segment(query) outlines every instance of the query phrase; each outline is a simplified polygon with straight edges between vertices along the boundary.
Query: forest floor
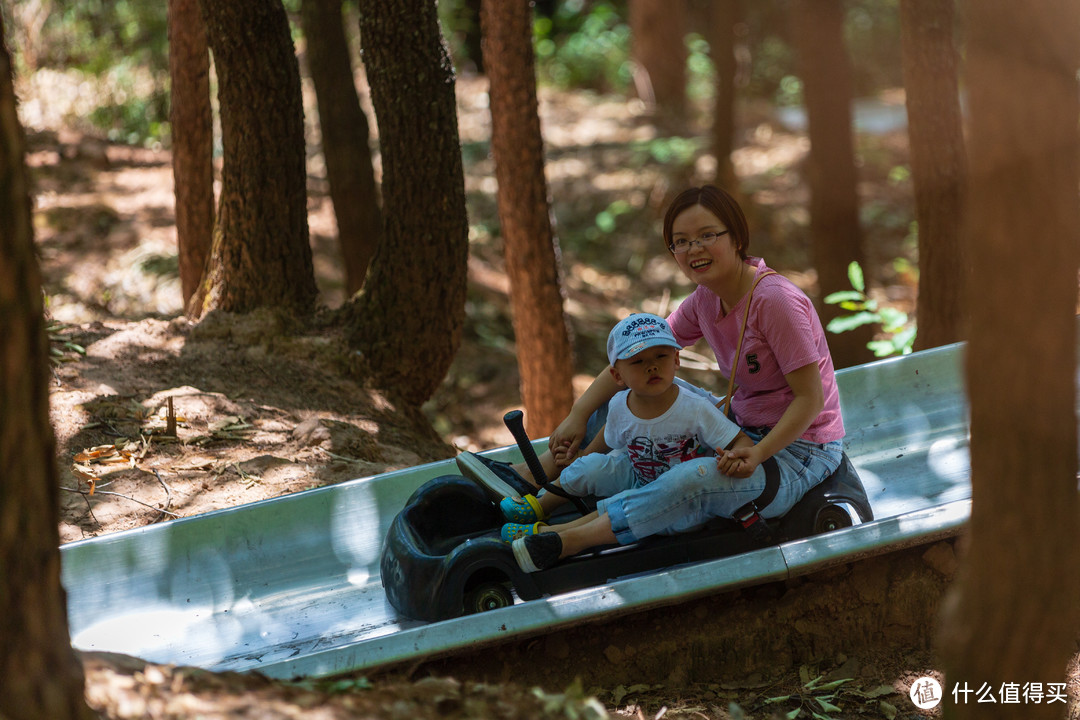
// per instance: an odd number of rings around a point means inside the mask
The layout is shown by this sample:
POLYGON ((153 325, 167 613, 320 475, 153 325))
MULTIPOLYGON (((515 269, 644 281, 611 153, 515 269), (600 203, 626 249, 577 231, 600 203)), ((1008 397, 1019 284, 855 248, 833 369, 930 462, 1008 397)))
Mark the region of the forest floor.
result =
MULTIPOLYGON (((310 151, 310 229, 324 311, 303 323, 268 311, 241 318, 215 314, 195 325, 181 315, 169 153, 105 141, 38 100, 77 92, 56 75, 21 88, 35 188, 35 227, 56 348, 63 356, 53 371, 52 406, 62 490, 60 534, 64 543, 308 489, 511 442, 499 419, 518 401, 518 378, 494 201, 494 169, 485 149, 488 127, 484 81, 464 76, 458 86, 471 230, 468 317, 463 347, 443 387, 421 412, 404 410, 346 373, 344 340, 332 317, 344 300, 333 217, 317 149, 310 151)), ((303 684, 277 683, 252 675, 219 675, 101 655, 85 656, 88 701, 106 718, 405 718, 772 717, 775 711, 818 710, 805 683, 820 674, 847 682, 836 717, 921 717, 906 695, 915 677, 937 673, 928 627, 846 647, 842 636, 814 661, 782 657, 767 671, 689 677, 661 664, 645 675, 628 657, 646 646, 688 648, 700 641, 700 621, 710 606, 700 604, 576 631, 570 638, 528 643, 387 675, 303 684), (563 673, 531 673, 535 660, 561 665, 563 673), (637 650, 611 640, 633 631, 637 650)), ((584 93, 542 93, 541 110, 549 158, 547 169, 563 251, 568 310, 575 335, 579 390, 603 364, 601 347, 611 322, 632 309, 662 311, 688 290, 660 251, 656 222, 670 190, 710 174, 708 158, 694 161, 694 142, 659 138, 636 103, 584 93)), ((808 142, 763 111, 744 110, 737 167, 752 202, 753 248, 808 291, 816 292, 806 246, 806 196, 797 172, 808 142)), ((905 134, 896 132, 861 138, 864 213, 874 227, 868 271, 877 298, 906 310, 913 308, 914 282, 909 267, 910 180, 903 177, 905 134)), ((776 614, 776 589, 749 599, 766 617, 776 614)))

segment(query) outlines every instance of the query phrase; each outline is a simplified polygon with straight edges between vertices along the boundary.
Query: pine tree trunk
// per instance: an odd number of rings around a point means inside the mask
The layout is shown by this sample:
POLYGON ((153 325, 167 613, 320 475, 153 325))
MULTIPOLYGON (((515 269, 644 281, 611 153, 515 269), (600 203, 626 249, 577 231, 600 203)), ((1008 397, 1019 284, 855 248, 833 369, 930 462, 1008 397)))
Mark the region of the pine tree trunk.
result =
POLYGON ((230 312, 247 312, 260 307, 283 307, 302 312, 311 310, 317 295, 307 223, 305 145, 299 71, 285 11, 280 0, 200 0, 218 79, 224 157, 219 210, 209 264, 193 309, 195 317, 215 308, 230 312))
POLYGON ((635 62, 635 83, 638 95, 655 114, 660 124, 671 131, 678 130, 684 124, 687 105, 686 82, 686 66, 688 55, 684 38, 688 31, 687 22, 686 0, 629 0, 628 8, 633 58, 635 62))
POLYGON ((213 129, 209 80, 209 55, 205 26, 196 0, 168 0, 169 63, 171 84, 171 121, 175 209, 182 297, 185 308, 197 290, 210 252, 214 221, 214 200, 212 154, 213 150, 213 129))
POLYGON ((70 646, 65 592, 60 582, 59 493, 55 440, 49 417, 48 370, 50 366, 39 271, 34 253, 29 186, 24 160, 24 135, 17 116, 10 57, 3 41, 3 24, 0 18, 0 568, 0 717, 13 720, 92 718, 93 714, 85 704, 83 671, 70 646))
POLYGON ((389 3, 378 0, 362 0, 360 4, 364 59, 378 125, 383 168, 384 239, 373 258, 364 291, 345 308, 351 344, 361 351, 375 382, 381 388, 394 391, 411 404, 418 405, 429 399, 445 376, 460 345, 464 316, 468 246, 468 231, 460 141, 458 135, 453 68, 439 28, 435 4, 425 0, 412 0, 389 3))
POLYGON ((567 416, 573 403, 573 358, 564 312, 558 242, 553 233, 544 168, 543 146, 538 111, 532 43, 532 10, 525 0, 484 0, 481 13, 492 120, 492 148, 498 183, 498 206, 510 283, 517 354, 529 433, 537 438, 549 434, 567 416))
POLYGON ((958 56, 953 39, 955 16, 955 0, 902 0, 900 7, 903 67, 919 242, 919 285, 916 347, 920 350, 962 340, 964 290, 969 274, 960 239, 960 231, 965 170, 963 130, 959 101, 958 56))
MULTIPOLYGON (((795 0, 792 4, 793 31, 798 51, 811 146, 806 165, 807 180, 810 188, 810 232, 821 297, 840 290, 851 290, 846 268, 854 260, 866 268, 862 249, 851 111, 852 91, 851 65, 843 40, 844 4, 839 0, 795 0)), ((837 367, 850 366, 873 359, 865 345, 871 338, 870 328, 829 336, 829 345, 837 367)), ((841 312, 836 306, 827 305, 818 308, 825 323, 841 312)))
POLYGON ((302 0, 302 13, 308 65, 316 93, 324 159, 345 270, 347 292, 350 296, 362 287, 370 261, 382 237, 382 219, 371 153, 369 125, 358 98, 347 41, 343 25, 341 0, 302 0))
MULTIPOLYGON (((1078 534, 1076 377, 1078 237, 1080 233, 1078 134, 1080 111, 1076 89, 1080 19, 1075 2, 1053 0, 1019 4, 1008 0, 977 0, 967 3, 967 86, 969 103, 969 195, 963 235, 973 272, 967 299, 971 322, 966 369, 971 407, 972 512, 968 530, 968 549, 957 590, 943 623, 948 686, 977 690, 984 682, 996 690, 1004 683, 1064 683, 1066 664, 1075 649, 1080 573, 1080 538, 1078 534)), ((979 703, 967 695, 967 702, 951 704, 954 718, 1017 718, 1014 705, 979 703)), ((1043 702, 1024 705, 1024 718, 1062 718, 1065 707, 1043 702)))
POLYGON ((738 180, 731 157, 735 146, 736 124, 736 84, 737 64, 735 52, 735 28, 741 14, 740 0, 708 0, 707 7, 710 50, 716 70, 716 91, 711 132, 711 148, 717 163, 714 182, 736 196, 740 196, 738 180))

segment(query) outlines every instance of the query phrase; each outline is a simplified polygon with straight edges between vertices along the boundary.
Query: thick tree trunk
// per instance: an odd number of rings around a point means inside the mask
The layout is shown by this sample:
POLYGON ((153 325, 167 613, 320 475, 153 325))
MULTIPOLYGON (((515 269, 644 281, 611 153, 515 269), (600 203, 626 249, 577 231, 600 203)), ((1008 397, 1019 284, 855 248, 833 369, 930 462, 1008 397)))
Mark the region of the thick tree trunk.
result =
POLYGON ((533 50, 531 42, 532 11, 526 0, 484 0, 481 16, 490 88, 492 124, 492 147, 498 183, 498 208, 510 281, 517 354, 529 433, 538 438, 551 432, 567 415, 573 403, 573 359, 563 304, 558 242, 553 233, 544 168, 543 149, 536 92, 533 50))
POLYGON ((29 187, 24 161, 24 137, 17 115, 10 57, 3 41, 3 24, 0 18, 0 339, 0 479, 0 671, 0 717, 18 720, 89 718, 95 717, 85 704, 83 671, 70 646, 65 595, 60 579, 59 526, 59 492, 55 440, 49 417, 48 370, 50 361, 45 330, 39 268, 34 254, 29 187))
POLYGON ((954 45, 955 0, 903 0, 900 5, 903 67, 919 241, 919 283, 916 348, 921 350, 961 340, 963 336, 963 295, 969 272, 960 241, 962 202, 965 177, 964 143, 958 84, 958 54, 954 45))
POLYGON ((205 26, 196 0, 168 0, 169 63, 171 84, 171 102, 170 119, 172 132, 175 209, 182 297, 185 308, 197 290, 210 252, 214 221, 214 200, 212 154, 213 150, 213 128, 209 80, 209 55, 205 26))
MULTIPOLYGON (((956 594, 943 623, 948 688, 977 690, 984 683, 996 690, 1004 683, 1064 683, 1067 660, 1076 648, 1080 555, 1078 531, 1076 381, 1076 300, 1080 222, 1077 126, 1080 119, 1076 82, 1080 29, 1076 3, 1052 0, 1020 4, 1006 0, 978 0, 966 3, 970 186, 963 233, 973 270, 967 301, 971 319, 966 369, 971 406, 972 515, 968 530, 968 549, 956 594)), ((955 718, 1016 718, 1015 706, 974 702, 974 695, 946 708, 955 718)), ((1024 718, 1062 717, 1064 707, 1034 702, 1023 707, 1024 718)))
POLYGON ((363 293, 346 308, 351 344, 361 351, 376 384, 399 394, 410 404, 418 405, 429 399, 445 376, 460 345, 464 316, 468 246, 468 227, 452 65, 439 28, 435 2, 416 0, 387 3, 382 0, 362 0, 360 4, 364 60, 377 119, 383 165, 384 239, 373 258, 363 293))
POLYGON ((687 105, 686 82, 686 66, 688 55, 684 38, 688 31, 686 0, 630 0, 628 9, 631 32, 632 52, 635 63, 634 79, 638 95, 654 113, 662 126, 677 131, 684 123, 687 105))
MULTIPOLYGON (((846 267, 854 260, 866 267, 862 250, 851 112, 852 92, 852 70, 843 39, 844 6, 841 0, 794 0, 791 7, 804 91, 811 148, 806 164, 807 179, 810 190, 810 232, 821 297, 840 290, 851 290, 846 267)), ((873 359, 865 344, 871 339, 870 328, 830 336, 829 342, 836 367, 850 366, 873 359)), ((819 308, 825 324, 842 311, 832 305, 819 308)))
POLYGON ((265 306, 280 306, 299 311, 310 311, 317 296, 307 222, 305 144, 299 71, 285 11, 280 0, 200 0, 218 78, 224 158, 219 212, 209 264, 199 293, 193 298, 195 317, 215 308, 231 312, 246 312, 265 306))
POLYGON ((371 154, 369 124, 358 99, 346 35, 342 23, 342 0, 302 0, 302 16, 306 41, 306 55, 316 93, 324 158, 345 270, 347 292, 350 296, 362 287, 372 257, 382 237, 382 218, 371 154))

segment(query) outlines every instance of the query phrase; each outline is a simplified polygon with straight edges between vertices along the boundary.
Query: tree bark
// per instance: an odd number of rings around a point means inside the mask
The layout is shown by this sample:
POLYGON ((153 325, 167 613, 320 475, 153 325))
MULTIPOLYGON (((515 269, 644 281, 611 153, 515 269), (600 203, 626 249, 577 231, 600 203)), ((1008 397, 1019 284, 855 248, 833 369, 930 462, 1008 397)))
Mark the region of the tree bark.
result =
POLYGON ((678 130, 684 122, 687 105, 686 82, 686 66, 688 55, 685 43, 687 28, 686 0, 630 0, 628 6, 632 53, 635 64, 634 79, 638 95, 655 114, 661 125, 670 130, 678 130))
POLYGON ((200 0, 218 78, 224 158, 218 217, 207 271, 190 310, 196 318, 211 309, 245 313, 260 307, 282 307, 301 312, 311 311, 317 295, 307 222, 305 144, 299 71, 284 7, 279 0, 200 0))
POLYGON ((930 348, 961 340, 963 336, 963 305, 964 289, 970 273, 963 251, 960 232, 965 172, 963 128, 959 101, 958 56, 954 43, 955 0, 902 0, 900 6, 902 53, 909 135, 918 227, 919 282, 916 349, 930 348))
POLYGON ((383 164, 384 239, 373 258, 364 290, 345 310, 351 344, 361 352, 377 386, 398 393, 408 404, 419 405, 430 398, 445 376, 460 345, 464 319, 468 242, 468 231, 460 141, 458 135, 453 68, 439 28, 435 4, 425 0, 386 3, 381 0, 362 0, 360 25, 365 64, 377 120, 383 164))
POLYGON ((0 338, 0 486, 0 679, 0 716, 12 720, 94 718, 85 702, 83 670, 70 645, 65 593, 60 581, 59 522, 59 478, 56 466, 55 440, 49 417, 48 369, 50 364, 44 321, 40 274, 34 252, 29 183, 24 160, 24 136, 17 115, 10 57, 5 44, 3 22, 0 17, 0 338))
POLYGON ((171 84, 171 119, 175 210, 182 298, 185 308, 197 290, 210 252, 214 221, 213 154, 213 125, 210 98, 209 71, 209 53, 204 23, 200 14, 197 0, 168 0, 169 65, 171 84))
MULTIPOLYGON (((810 232, 821 297, 837 291, 851 289, 846 268, 854 260, 866 268, 862 250, 851 112, 852 94, 852 69, 843 41, 844 6, 841 0, 794 0, 791 7, 804 92, 811 148, 806 163, 806 174, 810 192, 810 232)), ((871 339, 870 328, 864 328, 830 336, 829 342, 836 367, 850 366, 873 359, 865 344, 871 339)), ((835 305, 819 307, 825 324, 841 312, 835 305)))
POLYGON ((498 183, 498 206, 510 284, 519 371, 529 433, 537 437, 550 434, 569 412, 573 403, 573 361, 568 329, 564 313, 558 241, 553 232, 544 167, 543 146, 538 110, 532 42, 532 11, 526 0, 484 0, 481 11, 481 23, 486 51, 492 121, 492 148, 498 183))
POLYGON ((324 158, 345 270, 347 292, 350 296, 361 289, 372 257, 382 237, 382 219, 371 153, 369 124, 359 101, 342 16, 342 0, 303 0, 301 17, 306 38, 306 55, 316 94, 324 158))
MULTIPOLYGON (((1078 137, 1080 114, 1076 89, 1080 19, 1074 2, 1055 0, 1018 4, 1007 0, 968 1, 966 84, 969 102, 969 191, 963 233, 973 272, 967 298, 971 321, 966 370, 971 407, 972 514, 968 529, 968 550, 957 586, 942 624, 948 688, 977 690, 984 682, 996 690, 1004 683, 1064 682, 1066 663, 1075 649, 1080 551, 1078 532, 1076 382, 1078 236, 1080 232, 1078 137)), ((975 703, 972 695, 964 702, 946 704, 947 716, 984 719, 1016 717, 1013 705, 975 703)), ((1062 717, 1064 707, 1034 702, 1023 707, 1024 718, 1062 717)))
POLYGON ((736 40, 735 29, 741 14, 740 0, 709 0, 705 7, 710 16, 708 21, 710 49, 716 71, 716 91, 711 131, 711 148, 717 164, 714 182, 737 197, 741 195, 737 178, 731 156, 735 146, 736 124, 736 85, 737 63, 735 51, 736 40))

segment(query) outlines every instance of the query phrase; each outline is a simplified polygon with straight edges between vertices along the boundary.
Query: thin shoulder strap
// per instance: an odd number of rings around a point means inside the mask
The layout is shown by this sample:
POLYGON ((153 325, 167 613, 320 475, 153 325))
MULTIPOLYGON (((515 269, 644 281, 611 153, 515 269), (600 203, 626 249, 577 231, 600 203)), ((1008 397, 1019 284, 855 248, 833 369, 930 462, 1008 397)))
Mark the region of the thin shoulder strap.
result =
POLYGON ((735 417, 730 405, 735 384, 735 375, 737 370, 747 323, 750 306, 754 291, 758 283, 768 275, 777 274, 775 271, 769 270, 757 276, 754 281, 748 293, 735 354, 732 361, 727 393, 724 400, 724 411, 732 417, 735 417))

